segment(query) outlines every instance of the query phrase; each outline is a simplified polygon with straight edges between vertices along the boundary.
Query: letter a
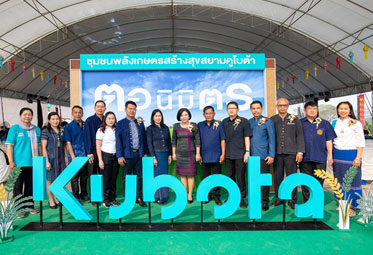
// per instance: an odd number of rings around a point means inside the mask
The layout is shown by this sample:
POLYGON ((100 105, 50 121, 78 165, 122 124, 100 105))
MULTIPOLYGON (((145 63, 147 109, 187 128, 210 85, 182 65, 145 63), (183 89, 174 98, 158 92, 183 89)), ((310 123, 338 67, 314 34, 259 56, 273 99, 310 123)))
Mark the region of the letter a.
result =
POLYGON ((312 218, 318 218, 320 219, 324 217, 324 192, 322 187, 320 183, 313 177, 309 175, 300 173, 294 173, 285 178, 281 184, 278 191, 280 199, 291 199, 291 194, 293 189, 300 185, 304 185, 308 187, 310 192, 310 196, 308 201, 304 204, 300 205, 296 204, 295 207, 295 216, 302 218, 312 216, 312 218))
POLYGON ((209 176, 202 181, 199 185, 197 191, 197 200, 202 202, 203 201, 208 201, 208 195, 211 189, 215 187, 220 186, 226 189, 229 194, 229 198, 227 202, 220 206, 214 206, 214 218, 217 219, 227 218, 228 217, 235 213, 239 205, 241 198, 240 191, 237 185, 233 180, 228 177, 224 175, 219 174, 215 174, 209 176))

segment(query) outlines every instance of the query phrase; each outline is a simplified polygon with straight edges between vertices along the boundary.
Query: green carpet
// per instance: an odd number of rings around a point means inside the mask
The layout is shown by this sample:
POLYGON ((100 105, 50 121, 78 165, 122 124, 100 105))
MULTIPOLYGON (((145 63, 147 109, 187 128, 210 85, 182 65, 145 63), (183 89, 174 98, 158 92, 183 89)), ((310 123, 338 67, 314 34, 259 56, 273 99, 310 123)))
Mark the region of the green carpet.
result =
MULTIPOLYGON (((371 254, 372 250, 371 246, 373 239, 373 228, 364 226, 357 222, 358 217, 351 218, 351 229, 347 231, 341 231, 337 229, 338 213, 332 194, 325 192, 325 215, 324 222, 336 230, 329 231, 241 231, 207 232, 46 232, 18 231, 21 227, 31 221, 39 221, 39 215, 30 215, 26 218, 17 220, 16 229, 13 233, 15 238, 13 242, 0 244, 0 254, 87 254, 91 255, 96 254, 204 254, 264 254, 268 253, 275 254, 355 254, 359 252, 371 254)), ((198 222, 200 218, 200 203, 196 202, 187 206, 185 210, 174 222, 198 222)), ((147 222, 147 208, 141 208, 137 204, 129 216, 123 219, 123 223, 128 222, 147 222)), ((282 206, 275 208, 271 207, 269 211, 263 212, 262 221, 282 221, 282 206)), ((58 210, 53 210, 44 205, 45 222, 59 222, 58 210)), ((239 208, 235 214, 224 221, 249 221, 247 210, 239 208)), ((204 215, 205 221, 215 221, 212 217, 214 203, 210 203, 204 206, 204 215)), ((152 203, 152 222, 162 222, 160 218, 160 206, 152 203)), ((293 210, 286 206, 286 217, 288 221, 312 220, 295 218, 293 210)), ((102 222, 118 222, 108 219, 108 209, 102 207, 100 213, 102 222)), ((96 216, 96 209, 89 204, 83 204, 93 217, 93 223, 96 216)), ((64 216, 64 222, 71 222, 75 221, 66 210, 64 216)))

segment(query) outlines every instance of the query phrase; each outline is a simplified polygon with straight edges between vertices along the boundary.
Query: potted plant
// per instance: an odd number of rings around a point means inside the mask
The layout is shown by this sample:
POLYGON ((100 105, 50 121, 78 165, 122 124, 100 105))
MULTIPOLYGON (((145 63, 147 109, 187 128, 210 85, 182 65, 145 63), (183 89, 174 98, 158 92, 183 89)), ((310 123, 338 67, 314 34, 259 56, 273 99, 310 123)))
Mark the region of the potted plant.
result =
POLYGON ((324 179, 331 188, 336 197, 339 198, 338 204, 339 206, 339 222, 337 226, 341 229, 350 229, 349 218, 349 211, 351 204, 352 200, 349 195, 346 194, 350 191, 351 184, 353 180, 357 173, 357 167, 350 167, 343 178, 343 185, 341 186, 337 179, 334 175, 324 170, 314 170, 315 176, 324 179))
POLYGON ((9 237, 9 232, 13 229, 13 225, 15 221, 20 214, 29 212, 32 210, 29 208, 25 208, 26 206, 30 206, 34 203, 30 202, 25 202, 33 198, 31 197, 27 197, 21 198, 22 194, 15 197, 10 198, 10 195, 13 191, 14 185, 16 181, 22 170, 19 168, 14 168, 9 174, 5 185, 3 184, 0 185, 0 243, 6 242, 15 240, 13 235, 9 237))

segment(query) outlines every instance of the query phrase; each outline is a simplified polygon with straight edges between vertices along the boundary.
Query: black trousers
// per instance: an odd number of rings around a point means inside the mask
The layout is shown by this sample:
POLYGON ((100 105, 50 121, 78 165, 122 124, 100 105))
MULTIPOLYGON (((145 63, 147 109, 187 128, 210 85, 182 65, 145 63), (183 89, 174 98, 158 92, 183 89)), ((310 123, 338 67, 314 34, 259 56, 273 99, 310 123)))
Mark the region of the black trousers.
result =
MULTIPOLYGON (((269 196, 270 186, 262 186, 261 189, 261 199, 262 203, 268 203, 269 201, 269 196)), ((270 173, 270 166, 266 164, 265 160, 263 159, 261 159, 260 162, 261 173, 270 173)))
POLYGON ((133 153, 135 157, 131 158, 125 158, 126 162, 122 170, 123 175, 122 176, 123 184, 124 198, 125 196, 125 181, 126 175, 133 174, 137 175, 137 198, 142 198, 142 159, 139 155, 138 151, 133 153))
MULTIPOLYGON (((276 154, 274 165, 275 187, 275 193, 277 200, 278 198, 278 193, 279 187, 284 178, 284 173, 286 173, 286 176, 297 172, 296 154, 276 154)), ((292 192, 292 202, 296 204, 297 198, 297 188, 295 188, 292 192)))
POLYGON ((84 165, 79 171, 71 180, 71 185, 73 194, 75 198, 79 199, 84 199, 88 198, 87 186, 88 174, 88 163, 84 165), (80 188, 81 190, 79 195, 79 177, 80 179, 80 188))
POLYGON ((227 176, 231 178, 232 180, 236 182, 240 190, 241 196, 242 199, 246 197, 245 178, 245 165, 243 161, 243 159, 230 159, 226 158, 226 172, 227 176), (236 179, 236 175, 237 177, 237 182, 236 179))
MULTIPOLYGON (((221 165, 218 161, 217 163, 202 163, 202 180, 211 175, 212 174, 221 174, 221 165)), ((213 199, 211 198, 220 198, 220 187, 217 187, 213 189, 209 193, 208 199, 211 200, 213 199)))
POLYGON ((114 201, 116 198, 116 183, 118 174, 119 166, 118 161, 115 154, 103 152, 102 150, 102 157, 104 164, 104 170, 100 169, 101 173, 103 176, 103 189, 104 203, 108 203, 114 201))
POLYGON ((93 152, 93 163, 89 165, 88 172, 89 176, 91 176, 93 174, 98 174, 100 173, 99 162, 97 154, 96 147, 94 147, 93 152))
MULTIPOLYGON (((315 176, 314 174, 314 170, 325 170, 326 172, 326 165, 325 163, 309 162, 301 162, 300 165, 300 172, 303 173, 310 175, 315 178, 320 182, 321 186, 323 186, 323 184, 324 180, 315 176)), ((310 195, 307 186, 302 185, 302 190, 303 200, 304 202, 308 201, 310 195)))
MULTIPOLYGON (((15 197, 21 194, 22 194, 21 198, 31 196, 32 198, 33 194, 33 182, 32 167, 21 167, 21 172, 16 181, 14 185, 13 192, 13 197, 15 197)), ((24 202, 31 202, 33 203, 33 199, 31 199, 26 201, 24 202)), ((31 206, 26 206, 32 209, 35 207, 33 205, 31 206)))

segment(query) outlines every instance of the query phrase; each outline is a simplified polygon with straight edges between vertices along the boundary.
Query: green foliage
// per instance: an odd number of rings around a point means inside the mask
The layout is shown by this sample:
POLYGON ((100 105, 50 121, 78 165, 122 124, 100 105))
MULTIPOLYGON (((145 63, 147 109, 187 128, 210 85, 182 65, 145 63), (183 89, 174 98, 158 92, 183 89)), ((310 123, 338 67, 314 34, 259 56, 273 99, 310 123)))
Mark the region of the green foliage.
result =
POLYGON ((349 171, 348 169, 343 179, 343 183, 342 188, 345 193, 349 192, 350 190, 351 184, 357 173, 357 168, 355 167, 350 167, 349 171))
POLYGON ((10 193, 12 192, 16 181, 17 181, 18 177, 20 174, 22 170, 18 167, 14 168, 13 170, 12 172, 11 170, 7 178, 7 181, 5 189, 8 193, 10 193))
POLYGON ((27 197, 21 198, 22 194, 19 195, 15 197, 14 197, 7 201, 7 205, 4 206, 1 202, 0 205, 0 237, 3 241, 4 240, 6 239, 9 231, 12 227, 14 222, 20 214, 29 212, 33 209, 24 207, 31 206, 34 204, 31 202, 25 202, 28 200, 32 200, 32 197, 27 197))
POLYGON ((373 183, 371 183, 369 187, 367 192, 366 193, 363 189, 363 197, 361 197, 361 195, 357 193, 354 194, 356 194, 361 198, 357 200, 359 212, 359 215, 362 216, 363 222, 365 223, 369 223, 369 220, 372 216, 373 218, 373 193, 371 190, 373 183))
POLYGON ((369 132, 369 136, 373 136, 373 123, 371 122, 365 121, 364 128, 365 129, 369 132))
POLYGON ((9 198, 10 194, 13 192, 14 186, 22 170, 18 166, 9 173, 5 187, 5 191, 7 192, 6 200, 3 196, 2 198, 2 202, 0 202, 0 239, 5 241, 11 228, 12 228, 14 222, 18 216, 24 213, 30 212, 32 209, 27 207, 33 206, 33 202, 27 202, 33 198, 31 197, 23 197, 22 193, 15 197, 9 198))

